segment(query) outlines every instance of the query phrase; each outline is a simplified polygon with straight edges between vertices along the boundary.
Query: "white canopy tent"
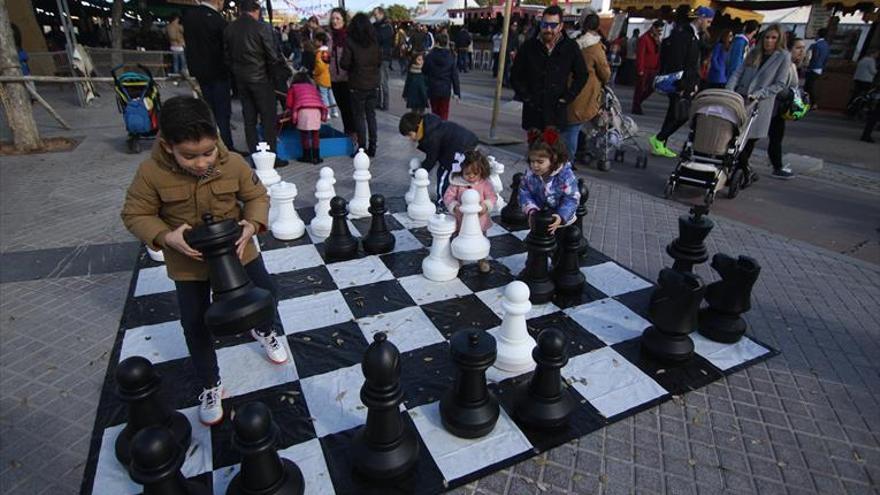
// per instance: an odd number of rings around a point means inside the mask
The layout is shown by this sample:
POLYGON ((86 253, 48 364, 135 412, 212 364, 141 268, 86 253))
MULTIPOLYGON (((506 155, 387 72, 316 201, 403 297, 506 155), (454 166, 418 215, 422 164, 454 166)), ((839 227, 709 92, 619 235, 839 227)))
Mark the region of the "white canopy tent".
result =
MULTIPOLYGON (((428 25, 449 24, 462 25, 464 20, 463 17, 455 18, 450 18, 448 11, 452 9, 461 9, 465 8, 465 0, 448 0, 436 6, 428 6, 433 8, 424 14, 418 16, 413 19, 414 22, 428 25)), ((469 6, 474 7, 479 7, 475 0, 469 0, 469 6)))

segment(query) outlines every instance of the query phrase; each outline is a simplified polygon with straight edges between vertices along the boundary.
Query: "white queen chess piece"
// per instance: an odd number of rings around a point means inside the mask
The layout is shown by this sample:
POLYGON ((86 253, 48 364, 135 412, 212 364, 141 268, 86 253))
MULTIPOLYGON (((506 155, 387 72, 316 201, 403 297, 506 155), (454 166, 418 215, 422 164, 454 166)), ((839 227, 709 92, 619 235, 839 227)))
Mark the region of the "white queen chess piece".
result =
POLYGON ((407 214, 414 222, 427 222, 431 216, 435 213, 436 207, 430 200, 428 189, 430 182, 428 178, 428 173, 423 167, 416 170, 414 177, 414 183, 416 187, 412 202, 407 206, 407 214))
POLYGON ((500 176, 505 172, 505 167, 503 163, 497 161, 494 156, 489 156, 487 157, 490 167, 490 175, 489 179, 497 196, 497 199, 493 213, 500 213, 501 209, 506 205, 506 201, 502 198, 503 186, 503 182, 500 176))
POLYGON ((529 299, 530 292, 528 287, 523 281, 513 281, 506 286, 501 303, 504 314, 500 328, 496 336, 497 340, 497 357, 494 365, 497 369, 508 372, 517 373, 525 372, 534 368, 535 362, 532 356, 532 351, 536 345, 536 341, 527 332, 526 315, 530 310, 532 305, 529 299))
POLYGON ((370 184, 371 175, 369 170, 370 164, 370 159, 361 147, 353 159, 354 170, 353 177, 355 184, 354 195, 348 205, 349 209, 349 218, 363 218, 371 216, 368 210, 369 206, 369 200, 371 195, 370 184))
POLYGON ((451 247, 453 256, 462 261, 479 261, 487 258, 491 247, 489 239, 483 234, 480 223, 479 216, 482 209, 480 202, 480 195, 476 190, 468 189, 462 196, 462 204, 459 208, 462 213, 461 225, 458 236, 452 241, 451 247))
POLYGON ((329 214, 331 200, 334 196, 333 191, 333 187, 327 179, 322 178, 317 182, 315 196, 317 200, 315 208, 315 215, 310 224, 311 233, 314 237, 323 239, 330 235, 332 227, 332 218, 329 214))
POLYGON ((422 261, 422 272, 425 278, 437 282, 444 282, 454 279, 458 274, 460 262, 451 256, 450 237, 454 233, 456 225, 455 219, 448 215, 438 213, 431 216, 428 225, 428 230, 433 236, 429 255, 422 261))
POLYGON ((260 180, 267 189, 281 181, 281 177, 274 168, 276 154, 270 151, 267 142, 260 142, 257 146, 258 151, 252 154, 251 156, 255 166, 257 175, 260 180))
POLYGON ((411 178, 409 188, 404 197, 407 205, 409 205, 413 200, 415 193, 416 188, 415 181, 415 173, 421 166, 421 161, 415 157, 410 160, 409 165, 409 174, 411 178))
POLYGON ((270 225, 272 235, 278 239, 283 240, 292 240, 297 239, 305 233, 305 225, 296 212, 294 205, 294 201, 298 193, 295 184, 282 181, 272 187, 272 199, 276 200, 278 205, 278 212, 275 219, 270 225))

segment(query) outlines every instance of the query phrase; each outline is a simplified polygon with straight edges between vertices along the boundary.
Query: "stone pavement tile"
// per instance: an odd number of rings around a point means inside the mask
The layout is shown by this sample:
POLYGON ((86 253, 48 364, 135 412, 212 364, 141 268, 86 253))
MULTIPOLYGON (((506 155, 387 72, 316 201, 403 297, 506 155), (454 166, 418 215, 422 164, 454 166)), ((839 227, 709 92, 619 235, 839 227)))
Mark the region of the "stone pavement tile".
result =
POLYGON ((636 465, 635 470, 635 482, 634 486, 637 493, 663 493, 663 477, 660 471, 658 470, 636 465))
POLYGON ((546 484, 564 490, 569 490, 572 482, 573 471, 569 468, 563 467, 550 462, 545 465, 542 480, 546 484))
POLYGON ((600 487, 600 481, 598 476, 586 474, 577 473, 572 476, 572 484, 571 493, 576 494, 590 494, 599 493, 600 487))
POLYGON ((501 470, 503 471, 496 472, 478 480, 475 485, 479 493, 500 494, 507 493, 507 489, 511 479, 511 473, 507 470, 501 470))

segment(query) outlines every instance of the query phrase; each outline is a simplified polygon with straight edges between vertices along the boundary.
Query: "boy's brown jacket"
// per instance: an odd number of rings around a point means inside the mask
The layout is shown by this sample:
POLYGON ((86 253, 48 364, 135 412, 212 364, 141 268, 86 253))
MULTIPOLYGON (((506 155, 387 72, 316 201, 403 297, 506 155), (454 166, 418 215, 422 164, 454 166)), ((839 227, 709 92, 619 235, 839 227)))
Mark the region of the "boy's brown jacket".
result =
MULTIPOLYGON (((218 220, 230 218, 238 220, 243 219, 252 223, 258 233, 264 231, 268 222, 269 199, 266 190, 254 172, 239 154, 229 152, 222 142, 217 143, 219 151, 213 174, 202 178, 195 177, 178 166, 172 155, 166 153, 157 140, 152 149, 150 158, 141 163, 127 192, 121 215, 124 224, 128 230, 154 250, 164 248, 164 235, 185 223, 194 228, 202 223, 202 214, 210 213, 218 220)), ((174 281, 194 281, 209 280, 207 263, 192 259, 171 248, 163 249, 168 276, 174 281)), ((249 242, 245 250, 243 265, 252 261, 259 255, 253 243, 249 242)))

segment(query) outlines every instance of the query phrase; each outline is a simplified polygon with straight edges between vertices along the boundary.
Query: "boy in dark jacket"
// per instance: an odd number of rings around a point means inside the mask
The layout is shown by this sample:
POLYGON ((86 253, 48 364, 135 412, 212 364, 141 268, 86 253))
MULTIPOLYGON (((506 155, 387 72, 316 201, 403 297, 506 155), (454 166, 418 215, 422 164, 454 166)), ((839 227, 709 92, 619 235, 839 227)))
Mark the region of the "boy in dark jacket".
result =
POLYGON ((444 209, 442 198, 448 186, 453 162, 457 153, 463 153, 476 148, 478 144, 478 138, 473 132, 453 122, 445 121, 432 114, 421 115, 415 112, 409 112, 401 117, 399 128, 400 134, 418 143, 418 149, 427 155, 421 167, 429 171, 437 164, 436 181, 436 200, 439 208, 444 209))
POLYGON ((454 57, 448 47, 449 42, 448 35, 442 33, 437 36, 437 45, 425 58, 422 71, 428 83, 428 95, 433 113, 437 115, 443 120, 448 120, 450 99, 453 93, 460 99, 459 76, 454 57))

